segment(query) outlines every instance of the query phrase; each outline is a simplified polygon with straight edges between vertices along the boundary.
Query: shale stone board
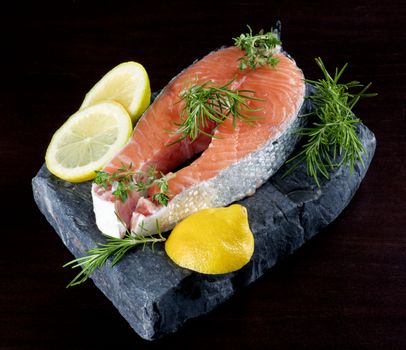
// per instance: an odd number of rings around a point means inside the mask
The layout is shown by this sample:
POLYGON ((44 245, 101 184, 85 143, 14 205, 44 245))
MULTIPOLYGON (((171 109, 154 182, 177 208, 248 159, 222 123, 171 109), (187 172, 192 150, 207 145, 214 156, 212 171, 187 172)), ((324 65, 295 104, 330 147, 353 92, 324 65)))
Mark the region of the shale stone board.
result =
MULTIPOLYGON (((351 176, 348 168, 342 168, 331 174, 331 178, 322 182, 320 188, 316 187, 307 175, 304 163, 288 177, 282 177, 286 170, 282 168, 252 196, 238 202, 248 208, 250 226, 255 236, 255 252, 250 262, 238 272, 220 275, 203 275, 176 266, 166 255, 162 245, 156 245, 154 253, 148 246, 145 250, 134 249, 118 264, 113 267, 109 264, 93 274, 92 278, 97 287, 105 294, 138 334, 143 338, 151 340, 176 331, 187 320, 208 312, 232 296, 235 292, 257 279, 284 257, 292 253, 323 228, 334 220, 347 205, 360 185, 374 154, 376 143, 373 133, 361 123, 358 127, 358 133, 366 150, 365 159, 365 168, 357 163, 351 176)), ((44 165, 32 181, 35 200, 39 208, 75 257, 82 256, 84 251, 93 247, 96 243, 104 240, 95 224, 90 191, 91 183, 71 184, 58 179, 49 173, 44 165)))

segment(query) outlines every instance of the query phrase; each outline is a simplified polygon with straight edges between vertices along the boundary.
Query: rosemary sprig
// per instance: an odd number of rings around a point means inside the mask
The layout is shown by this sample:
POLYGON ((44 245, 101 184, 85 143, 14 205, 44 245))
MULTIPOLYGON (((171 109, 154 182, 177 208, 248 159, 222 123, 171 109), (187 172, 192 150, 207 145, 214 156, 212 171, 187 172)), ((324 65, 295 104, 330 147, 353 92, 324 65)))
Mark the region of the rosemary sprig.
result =
POLYGON ((248 94, 255 94, 255 91, 247 90, 229 89, 234 79, 219 87, 214 86, 212 81, 210 80, 200 85, 194 84, 180 94, 180 98, 177 103, 183 102, 184 104, 180 114, 181 123, 174 123, 179 129, 170 132, 174 134, 180 134, 181 137, 169 145, 173 144, 189 137, 192 142, 196 140, 201 133, 212 137, 204 129, 208 127, 210 122, 214 122, 218 125, 222 123, 228 118, 232 118, 232 124, 235 129, 236 121, 240 120, 247 123, 252 124, 259 118, 254 116, 250 116, 244 113, 258 111, 261 109, 252 109, 249 105, 250 100, 264 101, 248 94))
POLYGON ((133 164, 126 165, 122 163, 121 167, 111 174, 103 171, 96 171, 96 176, 94 180, 95 183, 105 188, 112 186, 112 194, 121 200, 123 203, 127 200, 129 192, 134 190, 141 193, 145 194, 148 189, 155 183, 159 186, 160 192, 154 195, 152 199, 160 204, 166 206, 169 200, 168 178, 161 173, 162 178, 156 179, 157 172, 155 167, 151 166, 146 173, 139 171, 135 171, 133 168, 133 164))
POLYGON ((98 268, 104 266, 109 258, 113 257, 111 264, 113 266, 119 262, 128 251, 138 245, 143 245, 143 250, 147 244, 151 242, 153 251, 155 243, 166 241, 167 240, 163 237, 157 221, 157 231, 158 237, 150 236, 150 232, 141 225, 141 230, 142 234, 135 235, 134 233, 127 231, 125 237, 122 239, 109 237, 106 243, 97 243, 97 246, 87 251, 85 256, 73 260, 62 266, 64 267, 83 268, 67 286, 67 288, 80 284, 86 281, 93 272, 98 268))
POLYGON ((242 70, 249 68, 255 70, 257 66, 271 65, 273 67, 279 63, 279 59, 273 56, 273 49, 278 45, 282 44, 276 32, 272 29, 266 33, 262 30, 256 35, 253 35, 252 30, 248 25, 249 33, 242 33, 238 38, 233 38, 235 47, 236 46, 246 53, 239 60, 239 69, 242 70))
POLYGON ((286 162, 293 164, 286 175, 298 166, 302 161, 306 160, 308 175, 313 177, 316 184, 320 187, 319 174, 329 179, 329 170, 348 164, 352 174, 356 161, 360 161, 363 166, 365 166, 361 155, 366 151, 356 133, 356 124, 362 120, 354 117, 352 110, 360 98, 376 96, 376 93, 365 93, 372 83, 363 86, 359 81, 354 81, 344 84, 338 82, 346 68, 346 63, 339 71, 336 67, 334 77, 329 74, 321 58, 316 58, 316 62, 323 74, 323 79, 306 81, 314 86, 316 92, 309 97, 316 109, 308 115, 315 117, 315 121, 309 126, 299 130, 299 134, 305 137, 305 142, 302 147, 302 151, 286 162), (350 92, 349 90, 357 87, 362 87, 361 91, 357 93, 350 92))

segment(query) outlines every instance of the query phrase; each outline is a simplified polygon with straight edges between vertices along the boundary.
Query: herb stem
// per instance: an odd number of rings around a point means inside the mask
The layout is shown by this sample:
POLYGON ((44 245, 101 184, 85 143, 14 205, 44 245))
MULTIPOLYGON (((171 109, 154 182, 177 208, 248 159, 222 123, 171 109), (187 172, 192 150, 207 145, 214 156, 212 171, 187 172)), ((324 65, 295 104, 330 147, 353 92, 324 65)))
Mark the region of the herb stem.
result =
POLYGON ((165 241, 166 240, 162 235, 157 221, 157 231, 158 237, 149 236, 151 233, 141 226, 142 233, 137 235, 128 231, 123 239, 110 237, 107 239, 106 243, 97 243, 97 246, 87 251, 85 256, 73 260, 62 266, 64 267, 83 268, 67 286, 67 288, 80 284, 86 281, 95 270, 105 265, 109 258, 113 257, 111 264, 113 266, 119 262, 128 251, 138 245, 143 245, 143 250, 148 243, 152 244, 152 248, 153 250, 156 243, 165 241))

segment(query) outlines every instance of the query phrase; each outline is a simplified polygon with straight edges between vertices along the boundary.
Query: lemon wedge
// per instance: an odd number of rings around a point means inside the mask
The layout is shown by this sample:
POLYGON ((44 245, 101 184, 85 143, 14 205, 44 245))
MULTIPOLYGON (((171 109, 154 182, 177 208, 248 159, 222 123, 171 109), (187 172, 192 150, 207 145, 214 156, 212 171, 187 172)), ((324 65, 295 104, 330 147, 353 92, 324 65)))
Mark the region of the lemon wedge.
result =
POLYGON ((220 274, 227 273, 238 270, 250 261, 254 250, 254 240, 253 235, 249 227, 247 211, 246 208, 240 205, 235 204, 225 208, 214 208, 202 210, 191 215, 176 225, 165 243, 165 250, 169 257, 179 266, 195 271, 206 274, 220 274))
POLYGON ((106 101, 114 101, 119 103, 124 106, 134 123, 142 114, 150 104, 151 94, 150 84, 148 74, 142 65, 136 62, 131 61, 120 64, 111 70, 98 81, 94 86, 86 95, 80 109, 82 109, 99 102, 106 101))
POLYGON ((89 180, 95 177, 95 170, 100 170, 127 142, 132 132, 132 125, 131 120, 126 110, 119 104, 115 102, 105 102, 99 103, 77 112, 70 117, 54 134, 48 147, 45 158, 47 167, 51 173, 62 179, 73 182, 79 182, 89 180))

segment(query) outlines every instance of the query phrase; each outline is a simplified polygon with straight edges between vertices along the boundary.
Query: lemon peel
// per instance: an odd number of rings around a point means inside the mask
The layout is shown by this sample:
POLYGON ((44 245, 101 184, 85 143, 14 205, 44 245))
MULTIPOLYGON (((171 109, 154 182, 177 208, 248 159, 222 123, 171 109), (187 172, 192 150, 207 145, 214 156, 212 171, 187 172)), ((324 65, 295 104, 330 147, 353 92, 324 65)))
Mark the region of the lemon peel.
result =
POLYGON ((237 204, 224 208, 216 208, 204 209, 191 215, 176 225, 165 244, 165 250, 169 257, 179 266, 195 271, 206 274, 222 274, 232 272, 238 270, 249 262, 254 251, 254 238, 249 226, 248 217, 246 208, 237 204))

